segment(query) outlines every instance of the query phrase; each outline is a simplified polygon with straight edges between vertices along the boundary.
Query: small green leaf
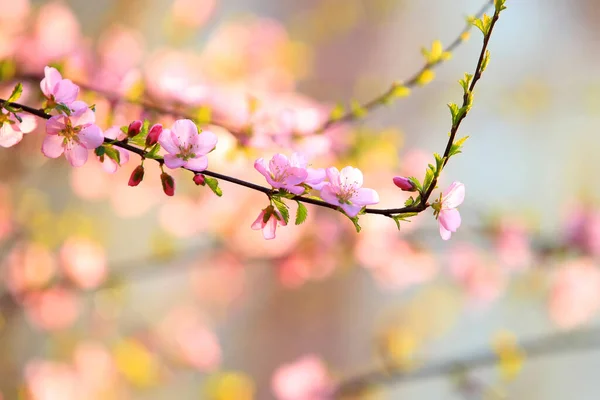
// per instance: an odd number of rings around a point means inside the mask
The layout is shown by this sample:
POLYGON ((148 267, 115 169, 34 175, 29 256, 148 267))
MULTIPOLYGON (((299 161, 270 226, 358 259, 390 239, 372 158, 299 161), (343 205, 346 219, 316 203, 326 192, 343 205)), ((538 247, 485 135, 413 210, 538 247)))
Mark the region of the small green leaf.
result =
POLYGON ((487 67, 490 59, 490 55, 489 50, 486 50, 486 52, 483 60, 481 66, 481 72, 485 71, 485 70, 487 67))
POLYGON ((357 118, 362 118, 367 115, 367 111, 358 101, 354 100, 351 103, 351 110, 353 115, 357 118))
POLYGON ((103 156, 105 153, 105 147, 103 146, 98 146, 94 151, 95 155, 99 157, 103 156))
POLYGON ((475 26, 486 36, 488 35, 492 20, 492 18, 486 14, 484 14, 481 19, 476 19, 473 21, 473 25, 475 26))
POLYGON ((120 153, 110 145, 104 145, 101 147, 104 147, 104 152, 106 156, 113 160, 119 165, 120 165, 120 153))
POLYGON ((330 113, 330 120, 335 121, 339 120, 340 119, 344 116, 345 112, 344 106, 341 104, 337 104, 332 110, 330 113))
POLYGON ((438 153, 434 153, 434 157, 436 161, 436 171, 440 171, 442 169, 444 160, 442 156, 441 157, 438 153))
POLYGON ((220 197, 221 197, 223 193, 220 187, 217 179, 205 175, 205 182, 213 192, 215 194, 220 197))
POLYGON ((470 84, 474 75, 466 73, 465 74, 464 78, 459 80, 459 83, 463 89, 464 93, 467 93, 469 90, 470 84))
POLYGON ((416 189, 420 192, 422 191, 422 186, 420 182, 417 178, 413 177, 408 177, 409 181, 414 185, 416 189))
POLYGON ((288 206, 278 197, 272 197, 271 200, 273 204, 278 210, 282 217, 285 223, 287 224, 289 220, 289 213, 288 206))
POLYGON ((296 215, 295 224, 295 225, 299 225, 303 223, 306 219, 308 214, 308 210, 304 204, 298 201, 297 202, 298 206, 296 215))
POLYGON ((160 144, 156 143, 151 149, 150 151, 146 153, 145 157, 151 159, 159 159, 163 158, 157 153, 159 152, 161 148, 160 144))
POLYGON ((61 103, 57 103, 56 108, 57 110, 62 112, 67 115, 71 115, 72 110, 65 104, 61 103))
POLYGON ((428 189, 432 182, 434 178, 435 174, 435 169, 433 165, 429 164, 427 169, 425 178, 423 182, 423 188, 426 192, 428 189))
MULTIPOLYGON (((140 133, 132 138, 127 139, 131 143, 141 147, 145 147, 145 144, 146 140, 149 130, 150 124, 149 120, 145 119, 140 130, 140 133)), ((126 126, 121 128, 122 131, 127 135, 128 131, 128 127, 126 126)), ((154 158, 152 157, 147 157, 150 158, 154 158)))
POLYGON ((406 207, 410 207, 414 205, 415 204, 415 200, 412 196, 410 197, 406 200, 404 204, 406 207))
POLYGON ((11 94, 7 100, 7 102, 16 102, 20 97, 22 93, 23 89, 23 87, 21 83, 19 82, 14 88, 11 94))
POLYGON ((498 13, 506 9, 507 8, 505 5, 505 0, 494 0, 494 4, 495 8, 498 13))

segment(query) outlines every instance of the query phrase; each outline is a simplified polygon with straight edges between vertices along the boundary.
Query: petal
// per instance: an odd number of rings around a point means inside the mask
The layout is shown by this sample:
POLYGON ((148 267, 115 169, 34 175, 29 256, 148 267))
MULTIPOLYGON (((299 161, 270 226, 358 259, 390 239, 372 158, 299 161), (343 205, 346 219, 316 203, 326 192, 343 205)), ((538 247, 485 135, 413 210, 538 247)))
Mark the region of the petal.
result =
POLYGON ((298 186, 287 184, 282 185, 282 187, 291 193, 296 194, 294 195, 299 195, 303 194, 306 189, 302 186, 298 186))
POLYGON ((56 158, 62 155, 64 151, 63 137, 56 135, 46 135, 43 142, 42 147, 42 151, 45 156, 51 158, 56 158))
POLYGON ((451 236, 452 233, 444 228, 440 222, 439 227, 440 235, 443 240, 449 240, 451 236))
POLYGON ((375 190, 366 188, 360 188, 352 197, 350 202, 360 205, 371 205, 379 203, 379 195, 375 190))
POLYGON ((208 158, 205 156, 201 156, 196 158, 190 159, 186 162, 185 161, 184 167, 185 167, 194 171, 199 172, 204 171, 208 166, 208 158))
POLYGON ((446 229, 452 232, 456 232, 456 230, 460 227, 461 223, 461 217, 459 211, 455 209, 441 209, 438 219, 439 223, 446 229))
POLYGON ((70 142, 67 146, 64 151, 65 152, 65 156, 69 162, 73 167, 79 167, 85 164, 87 160, 88 156, 88 149, 81 145, 74 142, 70 142))
POLYGON ((32 132, 37 126, 37 122, 36 118, 32 115, 24 114, 19 114, 20 119, 21 118, 22 122, 17 122, 18 128, 22 133, 26 134, 32 132))
POLYGON ((276 236, 277 220, 274 216, 271 216, 265 225, 262 230, 264 239, 269 240, 274 239, 276 236))
POLYGON ((289 161, 285 155, 278 153, 273 156, 269 163, 269 168, 272 174, 276 176, 280 174, 283 171, 287 170, 290 166, 289 161))
POLYGON ((326 175, 329 181, 335 188, 339 188, 340 184, 340 174, 339 170, 335 167, 330 167, 326 169, 326 175))
POLYGON ((162 148, 166 150, 169 154, 178 154, 179 152, 178 142, 174 142, 174 137, 176 140, 176 135, 172 135, 171 129, 164 129, 160 135, 158 141, 162 148))
POLYGON ((251 229, 256 230, 262 230, 265 225, 264 221, 263 220, 265 214, 265 210, 262 210, 262 211, 257 218, 253 223, 251 226, 251 229))
POLYGON ((54 90, 55 100, 57 102, 66 104, 70 104, 75 101, 78 95, 79 91, 79 87, 70 80, 66 79, 63 79, 56 85, 54 90))
POLYGON ((266 177, 270 177, 270 170, 269 172, 268 166, 264 158, 258 158, 254 163, 254 168, 266 178, 266 177))
POLYGON ((347 166, 342 169, 340 173, 340 184, 350 185, 353 187, 358 188, 362 187, 363 183, 363 176, 362 172, 358 169, 350 166, 347 166))
POLYGON ((307 177, 305 183, 317 190, 320 190, 324 186, 325 182, 326 174, 325 169, 321 168, 319 169, 307 168, 307 177))
POLYGON ((198 155, 205 155, 212 151, 216 146, 218 139, 214 133, 210 131, 203 131, 203 132, 191 139, 194 144, 194 153, 198 155))
POLYGON ((320 193, 320 197, 326 202, 333 205, 338 206, 340 205, 340 202, 337 196, 337 192, 334 189, 334 185, 333 187, 330 183, 326 183, 324 187, 321 189, 320 193))
POLYGON ((104 136, 108 139, 111 139, 116 140, 122 133, 119 126, 113 126, 109 128, 104 132, 104 136))
POLYGON ((94 149, 100 146, 104 142, 104 137, 100 128, 96 125, 90 125, 79 132, 78 137, 81 145, 87 149, 94 149))
POLYGON ((349 217, 355 217, 360 211, 363 207, 362 205, 354 204, 342 204, 341 207, 346 213, 349 217))
POLYGON ((120 148, 116 148, 117 150, 120 154, 120 164, 121 166, 127 163, 129 160, 130 154, 129 156, 129 151, 120 148))
POLYGON ((465 187, 463 183, 457 182, 453 182, 444 193, 442 199, 442 203, 444 208, 455 208, 459 206, 464 201, 465 193, 465 187))
POLYGON ((44 69, 45 78, 40 82, 40 87, 45 96, 48 97, 54 95, 54 89, 58 83, 63 79, 61 75, 56 68, 46 66, 44 69))
POLYGON ((168 154, 164 156, 164 161, 166 166, 171 169, 175 169, 183 166, 186 162, 182 159, 178 157, 174 154, 168 154))
POLYGON ((118 168, 118 166, 116 162, 108 157, 104 156, 104 160, 102 163, 102 167, 106 172, 111 174, 116 172, 118 168))
POLYGON ((300 153, 296 152, 291 155, 290 160, 290 165, 295 167, 304 168, 304 170, 307 166, 307 163, 306 158, 300 153))
POLYGON ((178 140, 173 139, 174 143, 179 143, 180 146, 187 147, 188 144, 192 143, 193 138, 198 135, 198 129, 195 123, 188 119, 176 120, 171 129, 171 130, 178 140))
POLYGON ((70 107, 74 110, 70 117, 73 126, 83 126, 93 124, 95 123, 95 113, 89 107, 86 103, 80 101, 76 101, 72 103, 70 107))
POLYGON ((284 180, 286 184, 291 185, 297 185, 305 181, 305 180, 308 175, 307 171, 302 168, 292 167, 287 170, 288 175, 287 176, 284 180))
POLYGON ((0 127, 0 146, 7 148, 13 146, 21 141, 23 137, 23 133, 19 130, 14 130, 12 124, 6 123, 0 127))
POLYGON ((58 135, 60 131, 62 131, 65 127, 65 119, 66 117, 62 115, 57 115, 59 116, 54 116, 49 119, 46 123, 46 132, 50 135, 58 135))

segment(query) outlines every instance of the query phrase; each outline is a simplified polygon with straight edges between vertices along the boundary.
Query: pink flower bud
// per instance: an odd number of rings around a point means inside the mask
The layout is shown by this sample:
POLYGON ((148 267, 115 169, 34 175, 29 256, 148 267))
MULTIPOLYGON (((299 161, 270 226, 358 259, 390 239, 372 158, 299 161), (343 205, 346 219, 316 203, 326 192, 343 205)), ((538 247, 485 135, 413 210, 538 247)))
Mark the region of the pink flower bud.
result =
POLYGON ((196 185, 200 185, 204 186, 205 184, 205 179, 203 174, 195 174, 193 178, 193 180, 196 185))
POLYGON ((130 177, 128 185, 132 187, 139 185, 139 183, 143 180, 144 174, 144 168, 142 165, 138 165, 133 171, 130 177))
POLYGON ((172 176, 164 172, 162 172, 160 177, 164 193, 169 196, 173 196, 174 195, 175 187, 175 182, 172 176))
POLYGON ((416 187, 408 178, 398 176, 393 178, 393 180, 394 184, 402 190, 411 192, 416 191, 416 187))
POLYGON ((152 146, 158 142, 159 137, 163 130, 163 128, 161 124, 154 124, 150 129, 148 135, 146 139, 146 146, 148 147, 152 146))
POLYGON ((128 128, 128 131, 127 136, 130 138, 137 136, 140 132, 143 125, 142 121, 138 120, 134 120, 136 121, 131 122, 128 128))

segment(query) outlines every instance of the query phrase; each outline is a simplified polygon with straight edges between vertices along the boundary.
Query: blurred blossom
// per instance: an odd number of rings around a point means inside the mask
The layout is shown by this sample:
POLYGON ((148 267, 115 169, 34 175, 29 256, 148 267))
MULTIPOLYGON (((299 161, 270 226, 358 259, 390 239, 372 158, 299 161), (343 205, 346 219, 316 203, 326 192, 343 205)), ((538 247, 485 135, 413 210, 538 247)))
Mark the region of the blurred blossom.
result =
POLYGON ((565 226, 565 234, 567 243, 581 250, 590 255, 596 256, 600 256, 600 209, 588 205, 576 204, 569 207, 569 212, 565 226))
POLYGON ((81 396, 77 374, 73 368, 64 363, 42 360, 34 360, 27 363, 25 370, 25 381, 27 393, 32 400, 81 400, 81 396))
POLYGON ((13 208, 11 200, 11 193, 9 187, 3 184, 0 184, 0 242, 6 238, 13 230, 13 208))
POLYGON ((144 43, 142 35, 137 31, 128 27, 119 25, 115 25, 108 28, 101 36, 98 43, 98 51, 102 64, 102 70, 106 71, 120 77, 124 76, 141 62, 144 50, 144 43))
POLYGON ((305 355, 293 363, 281 365, 274 373, 271 384, 272 390, 278 400, 312 400, 320 398, 327 398, 332 386, 332 383, 327 370, 320 358, 315 355, 305 355))
POLYGON ((570 329, 589 321, 596 313, 600 308, 600 270, 596 264, 590 259, 583 258, 569 261, 561 266, 554 277, 550 292, 549 302, 548 306, 551 319, 560 327, 564 329, 570 329))
POLYGON ((529 233, 526 226, 521 221, 506 219, 502 219, 494 240, 495 249, 502 264, 511 270, 522 270, 530 265, 533 260, 533 253, 529 237, 529 233))
POLYGON ((227 307, 242 295, 245 286, 246 276, 244 266, 236 257, 224 251, 215 253, 211 253, 210 257, 197 262, 191 270, 190 280, 195 293, 201 304, 208 306, 212 304, 222 307, 227 307))
POLYGON ((463 289, 468 297, 472 305, 478 307, 484 307, 488 305, 499 298, 506 288, 507 280, 501 268, 490 260, 485 258, 483 254, 474 246, 466 244, 459 244, 452 248, 448 255, 449 263, 449 271, 451 275, 463 289))
POLYGON ((329 277, 340 263, 340 259, 336 256, 334 247, 326 250, 321 248, 322 252, 316 249, 301 249, 283 260, 278 265, 278 277, 283 286, 293 288, 302 286, 306 282, 310 280, 321 280, 329 277))
POLYGON ((78 286, 84 289, 92 289, 101 285, 106 279, 108 274, 107 261, 103 247, 96 243, 87 239, 79 238, 70 238, 65 241, 62 246, 60 252, 61 265, 66 276, 78 286))
POLYGON ((101 393, 108 387, 113 384, 116 377, 116 369, 110 352, 101 343, 92 341, 85 341, 77 344, 73 356, 73 363, 76 371, 77 371, 80 384, 93 393, 101 393))
POLYGON ((165 348, 176 357, 187 364, 201 371, 211 371, 216 369, 221 363, 221 350, 217 336, 203 324, 198 314, 191 308, 175 308, 167 315, 157 328, 157 332, 165 348))
POLYGON ((204 221, 206 217, 196 212, 196 203, 188 197, 182 195, 168 198, 160 208, 158 214, 159 222, 161 226, 165 231, 174 236, 180 238, 191 237, 206 229, 206 225, 204 221))
POLYGON ((28 294, 24 301, 24 305, 27 317, 31 323, 41 329, 51 331, 62 330, 68 328, 74 323, 80 312, 80 301, 74 293, 64 288, 56 286, 45 290, 28 294))
POLYGON ((181 24, 193 28, 197 28, 203 25, 213 13, 216 5, 216 0, 174 0, 171 11, 176 24, 181 24))
POLYGON ((52 253, 45 247, 39 244, 33 243, 20 243, 12 249, 4 261, 5 273, 4 279, 8 289, 16 296, 19 297, 27 292, 42 288, 46 286, 54 276, 56 272, 56 260, 52 253))

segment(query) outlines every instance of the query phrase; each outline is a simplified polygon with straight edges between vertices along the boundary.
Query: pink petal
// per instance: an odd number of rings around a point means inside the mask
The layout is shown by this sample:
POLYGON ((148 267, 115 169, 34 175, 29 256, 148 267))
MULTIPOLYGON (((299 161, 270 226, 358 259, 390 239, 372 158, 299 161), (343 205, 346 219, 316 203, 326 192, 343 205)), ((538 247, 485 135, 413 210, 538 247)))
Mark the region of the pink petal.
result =
POLYGON ((56 68, 46 66, 44 69, 45 78, 40 82, 40 87, 45 96, 48 97, 54 95, 54 89, 58 83, 63 79, 61 75, 56 68))
POLYGON ((32 115, 24 114, 19 114, 19 116, 22 120, 22 122, 17 122, 18 126, 18 128, 22 133, 26 134, 32 132, 37 126, 37 122, 36 118, 32 115))
POLYGON ((69 142, 67 146, 64 151, 65 152, 65 156, 69 162, 73 167, 79 167, 85 164, 88 158, 88 150, 83 146, 79 144, 74 142, 69 142))
POLYGON ((439 225, 439 229, 441 237, 444 240, 449 240, 451 236, 452 233, 444 228, 441 223, 439 225))
POLYGON ((292 193, 296 195, 300 195, 304 193, 305 189, 303 186, 298 186, 286 184, 285 184, 281 187, 292 193))
POLYGON ((56 158, 62 155, 64 151, 63 137, 56 135, 46 135, 43 142, 42 147, 42 151, 45 156, 51 158, 56 158))
POLYGON ((79 91, 79 87, 70 80, 66 79, 62 79, 55 87, 55 101, 60 103, 69 104, 75 101, 78 95, 79 91))
POLYGON ((340 174, 339 170, 335 167, 330 167, 326 169, 326 175, 330 183, 337 189, 339 189, 340 185, 340 174))
POLYGON ((262 210, 262 211, 257 218, 253 223, 251 226, 251 229, 256 230, 260 230, 264 228, 265 224, 263 220, 265 214, 265 210, 262 210))
POLYGON ((65 127, 65 119, 66 117, 62 115, 57 115, 59 116, 54 116, 49 119, 46 123, 46 132, 50 135, 58 135, 60 131, 62 131, 65 127))
POLYGON ((262 158, 260 158, 255 161, 254 165, 255 169, 263 175, 269 184, 275 188, 281 188, 281 183, 277 182, 272 179, 271 174, 268 167, 266 161, 262 158))
POLYGON ((335 191, 333 186, 329 183, 328 183, 321 189, 320 193, 320 197, 326 202, 333 205, 338 206, 340 205, 340 202, 337 196, 337 192, 335 191))
POLYGON ((191 141, 195 143, 194 148, 194 153, 198 155, 206 155, 215 148, 218 141, 217 136, 213 132, 209 131, 204 131, 197 135, 191 141))
POLYGON ((272 215, 267 222, 262 230, 264 239, 269 240, 276 238, 277 219, 272 215))
POLYGON ((96 123, 95 122, 95 113, 89 107, 86 103, 80 101, 76 101, 71 104, 71 108, 74 110, 70 117, 73 126, 84 126, 96 123))
POLYGON ((177 138, 177 140, 173 139, 174 143, 179 143, 182 147, 187 147, 188 144, 193 143, 194 137, 198 135, 198 129, 195 123, 188 119, 176 120, 171 129, 173 133, 177 138))
POLYGON ((126 149, 117 148, 117 150, 120 154, 120 164, 121 166, 127 163, 129 160, 130 154, 129 156, 129 151, 125 150, 126 149))
POLYGON ((269 163, 269 168, 271 172, 274 176, 278 176, 281 172, 287 170, 289 167, 289 161, 285 155, 278 153, 273 156, 269 163))
POLYGON ((102 163, 102 167, 106 172, 111 174, 116 172, 118 168, 118 167, 117 163, 113 160, 106 156, 104 156, 104 160, 102 163))
POLYGON ((325 184, 326 173, 324 168, 319 169, 307 168, 307 178, 304 182, 316 190, 320 190, 325 184))
POLYGON ((200 172, 205 170, 208 166, 208 158, 205 156, 201 156, 193 159, 189 159, 184 165, 185 167, 194 171, 200 172))
POLYGON ((379 195, 375 190, 366 188, 360 188, 352 197, 350 202, 360 205, 371 205, 379 203, 379 195))
POLYGON ((363 207, 362 205, 352 204, 341 204, 341 207, 346 213, 349 217, 355 217, 360 211, 363 207))
POLYGON ((340 173, 340 183, 342 184, 351 185, 356 188, 362 187, 363 183, 363 176, 362 172, 358 169, 350 166, 347 166, 342 169, 340 173))
POLYGON ((13 124, 5 123, 0 129, 0 146, 7 148, 13 146, 21 141, 23 137, 23 133, 19 130, 13 129, 13 124))
POLYGON ((465 193, 465 187, 463 183, 457 182, 453 182, 444 193, 442 199, 442 203, 444 208, 455 208, 459 206, 464 201, 465 193))
POLYGON ((177 155, 173 154, 168 154, 164 156, 165 165, 169 168, 172 169, 181 168, 186 162, 181 158, 177 157, 177 155))
POLYGON ((459 211, 455 209, 442 209, 439 215, 438 220, 441 226, 448 230, 452 232, 456 232, 456 230, 460 227, 461 223, 461 219, 459 211))
POLYGON ((94 149, 100 146, 104 142, 104 137, 100 128, 96 125, 90 125, 79 132, 78 137, 81 145, 87 149, 94 149))
POLYGON ((297 185, 301 183, 305 180, 308 175, 307 171, 305 169, 301 168, 293 167, 291 167, 287 169, 288 175, 285 179, 285 183, 289 185, 297 185))
POLYGON ((306 169, 307 165, 307 163, 306 158, 300 153, 296 152, 291 155, 290 160, 290 165, 292 166, 301 168, 306 169))
POLYGON ((116 140, 122 133, 119 126, 113 126, 112 127, 108 129, 104 132, 104 136, 108 139, 116 140))
POLYGON ((172 131, 169 129, 164 129, 160 135, 158 141, 162 148, 166 150, 169 154, 179 154, 179 148, 178 146, 179 142, 175 142, 174 139, 176 140, 177 136, 172 134, 172 131))

